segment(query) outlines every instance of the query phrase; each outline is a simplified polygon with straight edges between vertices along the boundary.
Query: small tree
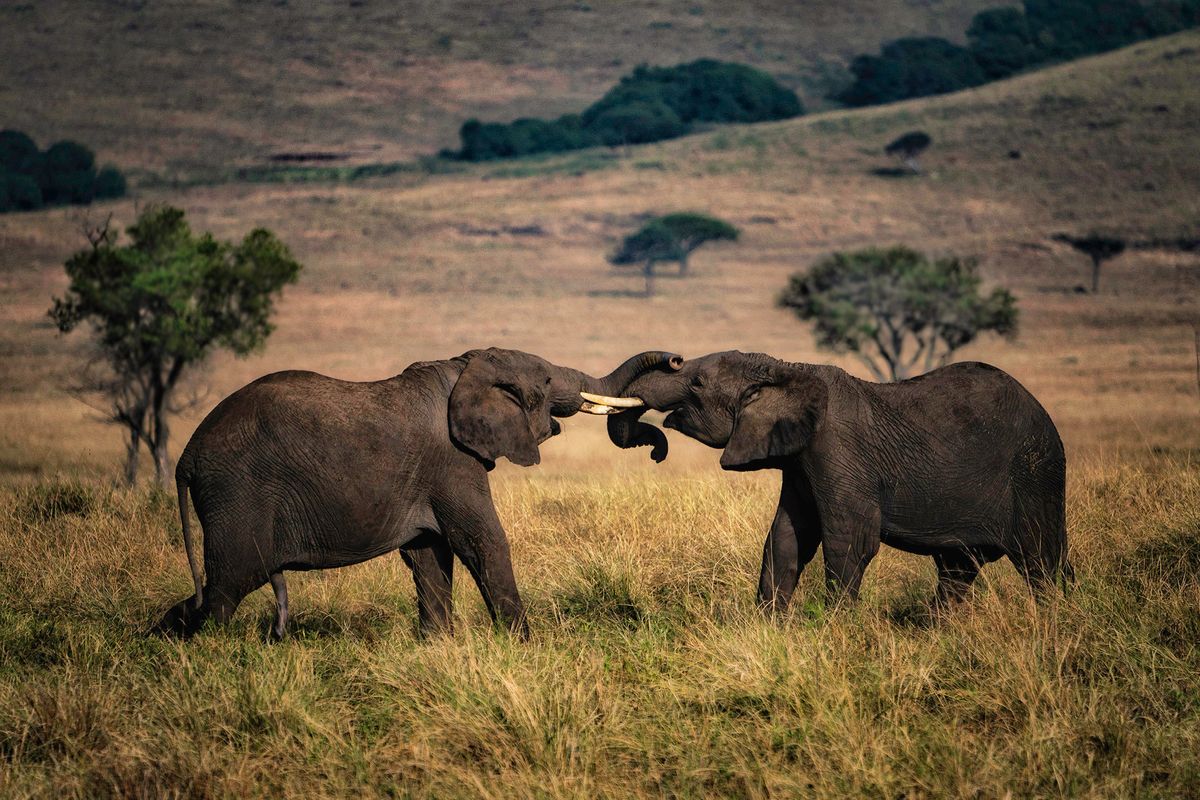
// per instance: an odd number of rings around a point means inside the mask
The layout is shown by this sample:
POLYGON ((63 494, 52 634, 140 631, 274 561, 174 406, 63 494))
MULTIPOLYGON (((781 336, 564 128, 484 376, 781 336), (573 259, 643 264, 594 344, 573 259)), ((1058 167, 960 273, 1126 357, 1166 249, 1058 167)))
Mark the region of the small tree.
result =
POLYGON ((1076 237, 1062 233, 1054 235, 1054 239, 1068 244, 1089 257, 1092 261, 1092 294, 1098 293, 1102 263, 1119 255, 1125 250, 1126 244, 1124 240, 1114 237, 1092 234, 1082 237, 1076 237))
POLYGON ((1017 333, 1016 299, 1006 290, 998 288, 985 297, 979 293, 980 282, 974 261, 956 258, 931 259, 905 246, 834 254, 823 260, 806 273, 794 273, 779 299, 779 305, 789 308, 802 320, 815 322, 817 345, 838 352, 851 352, 865 364, 879 381, 902 379, 945 363, 958 350, 988 330, 1009 338, 1017 333))
POLYGON ((70 332, 85 320, 93 324, 106 376, 92 387, 107 397, 109 420, 125 427, 128 433, 125 478, 131 485, 137 478, 139 445, 144 442, 153 454, 158 482, 165 485, 170 476, 168 415, 173 412, 173 399, 184 373, 220 347, 242 356, 260 347, 272 330, 269 320, 281 287, 295 281, 301 268, 284 244, 264 228, 255 229, 238 244, 219 241, 210 234, 193 235, 181 209, 161 206, 147 208, 127 231, 131 244, 117 246, 118 235, 106 224, 89 232, 90 247, 73 255, 64 266, 71 283, 64 297, 56 298, 49 313, 62 333, 70 332))
POLYGON ((923 131, 911 131, 900 136, 885 147, 885 154, 899 159, 915 174, 921 174, 918 158, 932 143, 931 137, 923 131))
POLYGON ((679 275, 687 275, 688 255, 707 242, 722 240, 736 240, 741 232, 736 227, 722 220, 702 214, 680 212, 653 219, 636 232, 625 238, 617 252, 609 258, 614 265, 641 264, 646 281, 646 295, 650 296, 653 291, 654 266, 659 262, 674 261, 679 263, 679 275))

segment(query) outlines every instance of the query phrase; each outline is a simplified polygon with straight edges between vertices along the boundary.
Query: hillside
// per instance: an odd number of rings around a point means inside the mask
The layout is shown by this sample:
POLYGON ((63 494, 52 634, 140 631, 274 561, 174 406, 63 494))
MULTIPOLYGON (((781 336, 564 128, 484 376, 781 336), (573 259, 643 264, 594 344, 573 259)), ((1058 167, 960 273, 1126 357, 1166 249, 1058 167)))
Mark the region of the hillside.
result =
MULTIPOLYGON (((219 357, 202 382, 211 388, 200 408, 179 421, 177 447, 206 408, 239 384, 272 369, 301 366, 359 380, 393 374, 414 360, 452 355, 481 344, 515 347, 596 372, 637 350, 653 346, 691 354, 733 348, 860 369, 853 361, 815 350, 807 329, 772 304, 787 275, 830 250, 901 241, 929 251, 979 257, 988 280, 1011 287, 1020 297, 1023 333, 1016 344, 982 342, 961 355, 987 359, 1014 373, 1046 403, 1075 451, 1200 447, 1191 323, 1196 319, 1200 261, 1193 252, 1133 250, 1107 266, 1100 296, 1075 293, 1088 274, 1086 259, 1049 239, 1057 231, 1111 230, 1140 240, 1196 235, 1200 102, 1193 78, 1200 66, 1200 34, 1190 32, 955 95, 866 110, 831 112, 780 123, 724 129, 623 153, 595 152, 480 166, 450 176, 413 173, 349 184, 229 184, 172 192, 158 190, 90 211, 127 225, 138 202, 173 202, 186 208, 195 225, 232 238, 261 223, 276 230, 308 268, 281 306, 279 325, 264 354, 242 362, 219 357), (629 296, 639 281, 612 273, 603 256, 644 214, 686 209, 716 214, 744 228, 743 241, 698 253, 688 281, 663 281, 662 295, 649 301, 629 296), (892 166, 880 150, 889 139, 916 126, 934 137, 922 179, 879 177, 872 170, 892 166)), ((61 389, 86 354, 84 336, 56 337, 44 316, 50 295, 62 287, 61 260, 83 244, 76 210, 0 216, 0 282, 8 297, 0 323, 0 346, 10 378, 0 398, 0 470, 12 477, 115 464, 118 437, 61 389)), ((549 447, 546 465, 566 467, 598 454, 626 465, 644 460, 601 446, 603 425, 571 421, 572 435, 549 447)), ((678 466, 712 459, 711 451, 683 445, 678 466)))
POLYGON ((223 0, 181 4, 59 1, 0 5, 0 108, 6 109, 2 125, 26 130, 40 140, 74 137, 94 147, 102 159, 170 178, 202 175, 229 165, 259 164, 278 152, 320 150, 346 155, 350 161, 403 159, 455 144, 458 126, 469 116, 503 120, 523 115, 552 115, 582 109, 638 63, 671 64, 708 56, 762 67, 801 93, 809 106, 818 105, 830 87, 849 78, 843 66, 854 56, 900 35, 929 34, 960 40, 972 14, 993 4, 988 0, 859 0, 831 5, 767 0, 730 4, 712 0, 564 3, 529 0, 500 4, 470 0, 438 3, 378 1, 245 3, 223 0))

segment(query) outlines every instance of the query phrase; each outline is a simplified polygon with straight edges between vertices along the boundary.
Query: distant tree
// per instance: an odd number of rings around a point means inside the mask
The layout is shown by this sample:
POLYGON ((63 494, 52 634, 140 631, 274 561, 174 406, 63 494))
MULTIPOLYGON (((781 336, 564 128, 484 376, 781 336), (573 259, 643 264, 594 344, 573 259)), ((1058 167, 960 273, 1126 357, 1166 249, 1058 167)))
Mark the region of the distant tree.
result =
POLYGON ((695 122, 750 122, 791 118, 804 112, 796 93, 777 83, 770 75, 745 65, 706 59, 670 67, 639 66, 579 115, 565 115, 556 120, 520 119, 509 124, 485 123, 471 118, 460 129, 461 148, 457 151, 443 151, 443 156, 478 161, 585 148, 599 145, 618 146, 644 143, 677 137, 687 133, 695 122))
POLYGON ((781 306, 791 309, 799 319, 814 322, 817 345, 834 351, 853 353, 879 381, 901 380, 947 362, 953 353, 987 331, 1013 337, 1017 328, 1016 299, 1006 290, 998 288, 985 296, 979 293, 980 282, 974 261, 957 258, 931 259, 905 246, 832 254, 807 272, 793 274, 778 301, 781 306))
POLYGON ((885 147, 885 154, 898 158, 915 174, 921 174, 918 158, 932 143, 931 137, 923 131, 910 131, 895 139, 885 147))
POLYGON ((39 153, 36 143, 27 135, 20 131, 8 129, 0 131, 0 169, 15 173, 27 173, 32 171, 35 160, 39 153))
POLYGON ((106 224, 89 232, 90 247, 75 254, 64 264, 70 283, 65 296, 55 299, 49 314, 64 334, 89 321, 94 329, 106 376, 93 387, 106 397, 109 419, 127 429, 126 482, 136 481, 140 443, 145 443, 153 455, 158 483, 165 485, 169 480, 168 419, 181 378, 216 349, 228 349, 243 356, 260 347, 272 330, 269 320, 282 287, 295 281, 301 268, 281 241, 264 228, 255 229, 238 244, 216 240, 211 234, 193 235, 182 210, 168 206, 148 207, 127 231, 131 244, 118 246, 118 235, 106 224))
POLYGON ((839 94, 834 98, 850 106, 862 106, 951 92, 980 85, 988 79, 969 50, 934 36, 897 39, 885 45, 879 55, 860 55, 851 62, 850 69, 857 80, 839 94))
POLYGON ((1099 289, 1100 275, 1103 262, 1114 258, 1122 253, 1127 248, 1124 240, 1116 237, 1091 234, 1081 237, 1061 233, 1054 235, 1054 239, 1068 244, 1078 251, 1088 256, 1092 261, 1092 293, 1098 293, 1099 289))
POLYGON ((591 119, 589 128, 603 144, 613 147, 653 142, 680 136, 685 132, 685 125, 674 111, 660 100, 651 99, 643 101, 635 101, 608 107, 591 119))
POLYGON ((610 263, 618 266, 637 265, 641 267, 645 282, 645 296, 652 296, 654 289, 655 267, 659 262, 679 262, 681 276, 687 274, 687 261, 689 254, 707 242, 721 240, 737 240, 740 231, 731 224, 710 216, 692 213, 676 213, 650 220, 641 229, 625 238, 616 252, 609 257, 610 263))
POLYGON ((993 80, 1007 77, 1041 60, 1043 53, 1024 13, 1017 8, 1005 7, 985 10, 974 17, 967 31, 970 51, 988 79, 993 80))
POLYGON ((658 220, 672 236, 677 244, 679 253, 680 275, 687 275, 688 257, 692 252, 708 242, 721 240, 736 241, 741 232, 733 225, 717 218, 697 213, 681 212, 663 216, 658 220))

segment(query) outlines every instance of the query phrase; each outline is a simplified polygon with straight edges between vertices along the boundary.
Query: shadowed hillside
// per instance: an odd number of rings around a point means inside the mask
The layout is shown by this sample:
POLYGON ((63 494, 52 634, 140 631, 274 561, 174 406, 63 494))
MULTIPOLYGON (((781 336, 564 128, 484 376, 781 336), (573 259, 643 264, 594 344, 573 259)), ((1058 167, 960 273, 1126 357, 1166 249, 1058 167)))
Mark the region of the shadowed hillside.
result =
POLYGON ((756 0, 750 3, 690 2, 484 2, 469 0, 439 3, 379 1, 243 3, 226 0, 178 4, 89 1, 85 2, 7 3, 0 7, 0 99, 5 125, 24 129, 39 139, 78 138, 92 145, 102 158, 172 178, 262 162, 274 153, 317 150, 343 154, 351 161, 403 159, 456 143, 457 128, 468 116, 504 120, 524 115, 553 115, 581 109, 639 63, 672 64, 708 56, 759 66, 802 93, 807 107, 818 106, 828 89, 849 79, 843 66, 857 53, 873 50, 885 39, 925 33, 959 40, 972 15, 991 4, 986 0, 863 0, 834 4, 756 0))

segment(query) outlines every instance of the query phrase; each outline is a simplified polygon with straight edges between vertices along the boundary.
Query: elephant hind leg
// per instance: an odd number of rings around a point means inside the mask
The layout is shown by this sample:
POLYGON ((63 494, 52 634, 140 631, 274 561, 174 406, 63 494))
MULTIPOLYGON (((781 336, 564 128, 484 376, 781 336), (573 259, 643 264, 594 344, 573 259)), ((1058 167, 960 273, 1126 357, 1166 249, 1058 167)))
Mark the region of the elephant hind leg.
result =
POLYGON ((289 615, 288 608, 288 596, 286 583, 282 570, 270 575, 270 582, 275 595, 277 606, 276 618, 271 631, 272 639, 281 640, 284 636, 289 615))
POLYGON ((935 554, 934 558, 938 574, 938 583, 934 603, 934 609, 945 609, 963 600, 981 571, 983 565, 1000 557, 1002 553, 979 550, 949 550, 935 554))

